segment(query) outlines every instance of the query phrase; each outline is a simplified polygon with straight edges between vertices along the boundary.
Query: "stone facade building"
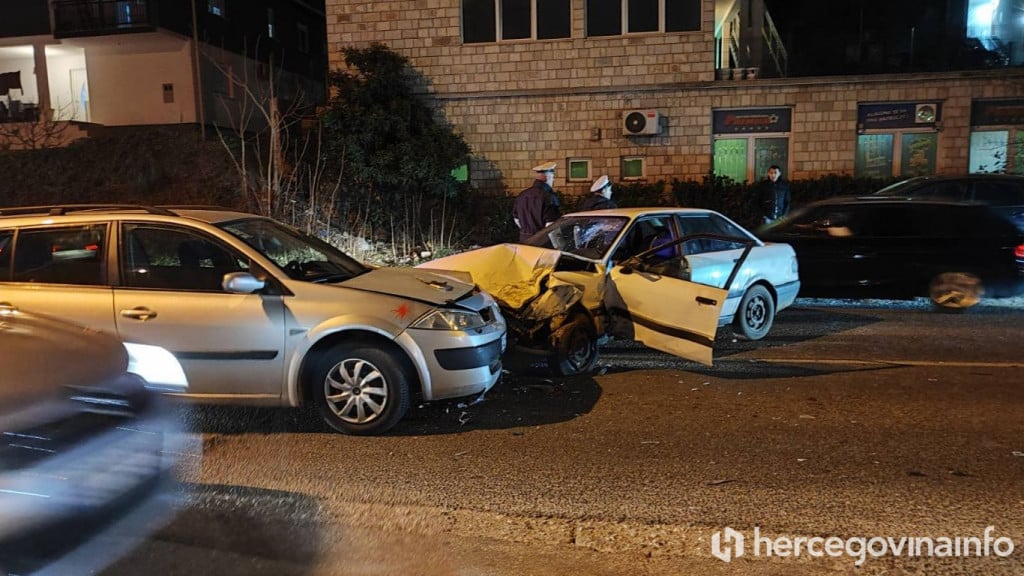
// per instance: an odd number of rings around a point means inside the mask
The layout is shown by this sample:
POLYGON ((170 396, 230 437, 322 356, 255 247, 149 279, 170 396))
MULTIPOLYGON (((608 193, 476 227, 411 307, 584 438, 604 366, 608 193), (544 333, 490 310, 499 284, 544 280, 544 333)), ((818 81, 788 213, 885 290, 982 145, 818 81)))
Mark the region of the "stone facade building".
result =
POLYGON ((518 192, 532 180, 531 166, 552 159, 560 165, 556 189, 581 195, 594 177, 607 173, 613 181, 699 179, 710 172, 749 181, 761 178, 769 165, 780 164, 792 180, 834 174, 891 177, 919 174, 995 170, 1022 171, 1024 164, 1014 157, 1024 136, 1024 69, 1007 67, 984 70, 853 76, 785 77, 785 53, 762 2, 727 3, 701 0, 635 2, 631 0, 519 0, 401 0, 366 3, 353 0, 326 0, 328 47, 331 68, 342 67, 340 48, 382 43, 406 57, 423 77, 425 94, 474 149, 468 176, 481 190, 518 192), (738 12, 753 5, 756 16, 738 12), (754 61, 737 56, 758 53, 754 61))

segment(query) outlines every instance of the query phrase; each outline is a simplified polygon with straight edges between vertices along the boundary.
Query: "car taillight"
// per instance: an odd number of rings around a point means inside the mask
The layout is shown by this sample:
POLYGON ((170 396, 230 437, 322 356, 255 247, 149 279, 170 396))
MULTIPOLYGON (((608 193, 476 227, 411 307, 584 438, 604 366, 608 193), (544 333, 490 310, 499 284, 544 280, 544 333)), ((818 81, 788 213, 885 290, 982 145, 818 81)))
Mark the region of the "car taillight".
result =
POLYGON ((1016 258, 1019 259, 1024 259, 1024 244, 1019 244, 1015 249, 1014 253, 1016 258))

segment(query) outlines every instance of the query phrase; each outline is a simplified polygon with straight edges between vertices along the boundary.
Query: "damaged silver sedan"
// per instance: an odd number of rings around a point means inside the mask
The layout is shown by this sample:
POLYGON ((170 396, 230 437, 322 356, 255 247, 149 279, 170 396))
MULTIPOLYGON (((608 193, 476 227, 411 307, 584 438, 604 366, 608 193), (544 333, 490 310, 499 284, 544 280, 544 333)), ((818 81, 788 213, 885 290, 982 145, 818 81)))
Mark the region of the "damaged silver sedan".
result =
POLYGON ((469 271, 475 282, 499 300, 517 351, 542 357, 556 374, 571 375, 589 371, 597 361, 599 340, 609 336, 637 341, 658 350, 710 366, 717 327, 733 322, 740 335, 756 340, 767 334, 776 312, 792 303, 799 288, 795 256, 788 244, 767 245, 725 217, 709 210, 640 208, 595 211, 566 215, 534 236, 525 244, 501 244, 427 262, 420 267, 469 271))

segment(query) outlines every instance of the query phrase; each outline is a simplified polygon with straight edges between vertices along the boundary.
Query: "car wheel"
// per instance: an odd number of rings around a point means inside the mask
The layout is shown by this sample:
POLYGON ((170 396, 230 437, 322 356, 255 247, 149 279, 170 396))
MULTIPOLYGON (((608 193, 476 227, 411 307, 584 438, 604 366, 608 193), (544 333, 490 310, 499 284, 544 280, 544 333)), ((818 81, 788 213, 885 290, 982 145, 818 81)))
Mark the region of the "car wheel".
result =
POLYGON ((775 313, 775 303, 769 291, 765 286, 758 284, 749 288, 744 295, 737 310, 734 322, 734 328, 743 337, 750 340, 759 340, 765 337, 772 327, 775 313))
POLYGON ((596 332, 590 319, 583 315, 578 315, 558 328, 553 334, 551 340, 555 351, 547 363, 554 374, 564 376, 571 376, 589 372, 595 365, 599 356, 596 332))
POLYGON ((948 272, 937 275, 931 282, 929 286, 929 297, 934 304, 944 310, 960 310, 968 308, 978 303, 984 291, 981 280, 975 274, 959 272, 948 272))
POLYGON ((368 346, 343 343, 333 347, 320 358, 311 382, 314 402, 321 416, 328 425, 339 432, 356 435, 368 435, 381 434, 395 425, 407 412, 410 403, 409 376, 405 368, 406 360, 393 353, 368 346))

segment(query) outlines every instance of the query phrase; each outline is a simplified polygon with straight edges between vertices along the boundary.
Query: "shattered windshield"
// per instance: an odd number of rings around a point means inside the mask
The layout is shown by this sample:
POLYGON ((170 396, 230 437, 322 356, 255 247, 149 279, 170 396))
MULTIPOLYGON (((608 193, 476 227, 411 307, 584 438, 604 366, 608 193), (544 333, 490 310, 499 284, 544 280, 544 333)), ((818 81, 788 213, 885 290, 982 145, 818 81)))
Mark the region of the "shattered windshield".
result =
POLYGON ((569 216, 561 218, 536 234, 526 241, 527 245, 558 250, 584 258, 595 260, 600 259, 609 251, 622 231, 628 223, 629 219, 621 216, 569 216))
POLYGON ((291 279, 318 283, 343 281, 368 271, 367 267, 325 242, 284 225, 270 220, 258 219, 249 219, 232 222, 222 225, 224 229, 242 240, 278 265, 291 279))

